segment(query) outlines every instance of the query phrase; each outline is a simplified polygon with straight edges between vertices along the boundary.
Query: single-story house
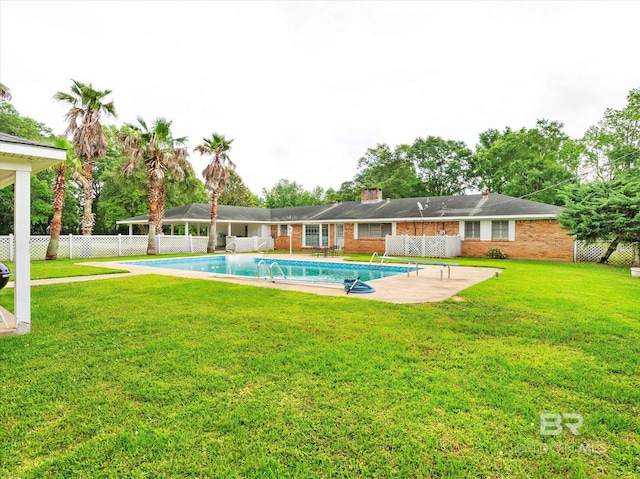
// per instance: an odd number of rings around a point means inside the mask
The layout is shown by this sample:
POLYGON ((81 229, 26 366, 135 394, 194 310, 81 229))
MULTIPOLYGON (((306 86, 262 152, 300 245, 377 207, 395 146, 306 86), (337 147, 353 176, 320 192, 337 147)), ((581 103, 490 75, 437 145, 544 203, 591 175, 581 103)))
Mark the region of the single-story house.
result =
MULTIPOLYGON (((555 217, 563 208, 494 193, 398 199, 384 199, 379 187, 362 190, 361 201, 337 203, 326 205, 268 209, 219 205, 217 229, 220 246, 224 246, 225 236, 272 236, 276 249, 290 249, 301 250, 323 246, 335 246, 347 252, 384 253, 386 235, 433 236, 446 235, 459 237, 461 241, 461 257, 483 257, 489 249, 498 248, 511 258, 561 260, 571 261, 573 257, 573 239, 560 225, 555 217)), ((189 226, 207 227, 210 221, 210 204, 193 204, 166 210, 164 224, 184 226, 187 233, 189 226)), ((129 226, 131 232, 134 224, 147 224, 149 218, 145 215, 118 221, 129 226)))

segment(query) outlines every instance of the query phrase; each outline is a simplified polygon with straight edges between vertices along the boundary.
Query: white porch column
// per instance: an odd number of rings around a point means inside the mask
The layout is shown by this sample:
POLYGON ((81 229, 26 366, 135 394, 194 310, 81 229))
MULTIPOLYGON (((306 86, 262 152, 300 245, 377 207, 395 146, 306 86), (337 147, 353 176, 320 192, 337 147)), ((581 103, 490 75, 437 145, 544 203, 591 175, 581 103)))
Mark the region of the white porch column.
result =
POLYGON ((232 236, 232 230, 231 225, 232 227, 231 223, 228 223, 227 232, 227 236, 232 236))
POLYGON ((128 226, 129 226, 129 236, 132 236, 133 234, 133 224, 130 223, 128 226))
POLYGON ((200 237, 200 226, 201 226, 199 222, 197 225, 197 236, 200 237))
POLYGON ((172 225, 174 224, 170 225, 170 235, 173 236, 174 234, 174 225, 172 225))
POLYGON ((30 171, 15 171, 14 198, 14 226, 16 247, 15 252, 15 268, 14 307, 16 326, 16 334, 25 334, 30 332, 31 321, 30 312, 30 249, 29 245, 30 237, 30 171))
POLYGON ((184 235, 187 236, 189 235, 189 223, 187 222, 185 222, 185 228, 184 235))

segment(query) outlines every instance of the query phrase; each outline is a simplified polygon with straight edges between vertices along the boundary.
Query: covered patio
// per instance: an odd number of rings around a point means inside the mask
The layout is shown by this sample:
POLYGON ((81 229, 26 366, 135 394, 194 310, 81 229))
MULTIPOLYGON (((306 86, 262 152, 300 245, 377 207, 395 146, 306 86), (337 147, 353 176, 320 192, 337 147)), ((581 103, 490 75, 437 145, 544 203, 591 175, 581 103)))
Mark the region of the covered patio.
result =
POLYGON ((5 134, 0 132, 0 189, 14 184, 14 232, 15 236, 14 297, 14 310, 13 314, 1 306, 2 300, 7 295, 7 291, 0 291, 0 336, 27 334, 31 328, 30 262, 29 240, 30 236, 30 181, 31 175, 52 167, 66 159, 66 150, 5 134))
MULTIPOLYGON (((224 249, 227 245, 227 238, 262 238, 270 235, 269 210, 265 209, 223 205, 218 205, 217 232, 217 248, 224 249)), ((211 205, 207 203, 199 204, 195 203, 166 210, 162 224, 169 228, 169 235, 183 235, 187 237, 192 234, 198 237, 208 237, 209 231, 211 205)), ((117 221, 117 225, 128 225, 129 236, 134 234, 134 225, 148 227, 148 215, 139 216, 117 221)))

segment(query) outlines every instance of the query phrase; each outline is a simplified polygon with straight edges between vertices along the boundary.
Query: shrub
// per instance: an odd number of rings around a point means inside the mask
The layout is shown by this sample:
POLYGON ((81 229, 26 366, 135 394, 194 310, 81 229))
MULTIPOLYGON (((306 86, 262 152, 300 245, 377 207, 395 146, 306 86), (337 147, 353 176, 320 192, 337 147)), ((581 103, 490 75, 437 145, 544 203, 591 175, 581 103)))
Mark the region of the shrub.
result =
POLYGON ((492 259, 506 259, 506 256, 507 257, 505 252, 501 250, 496 248, 492 248, 486 253, 486 257, 492 259))

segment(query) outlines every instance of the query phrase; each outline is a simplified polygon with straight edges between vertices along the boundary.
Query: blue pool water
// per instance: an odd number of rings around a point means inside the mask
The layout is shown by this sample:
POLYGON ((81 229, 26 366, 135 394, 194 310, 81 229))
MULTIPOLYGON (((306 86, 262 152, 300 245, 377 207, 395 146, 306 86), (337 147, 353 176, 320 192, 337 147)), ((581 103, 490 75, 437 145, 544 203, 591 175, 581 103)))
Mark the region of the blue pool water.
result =
MULTIPOLYGON (((263 259, 269 267, 276 261, 287 279, 301 280, 311 282, 336 283, 342 283, 344 279, 360 277, 361 281, 369 281, 408 272, 407 267, 353 263, 340 263, 292 260, 242 256, 228 256, 216 256, 147 260, 122 262, 125 264, 204 272, 251 277, 258 277, 257 271, 258 263, 263 259)), ((268 276, 268 268, 261 264, 260 277, 268 276)), ((278 279, 282 277, 278 268, 274 266, 273 271, 274 278, 278 279)))

